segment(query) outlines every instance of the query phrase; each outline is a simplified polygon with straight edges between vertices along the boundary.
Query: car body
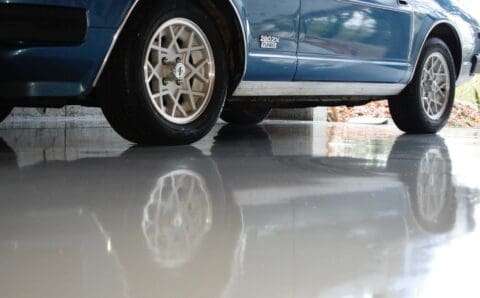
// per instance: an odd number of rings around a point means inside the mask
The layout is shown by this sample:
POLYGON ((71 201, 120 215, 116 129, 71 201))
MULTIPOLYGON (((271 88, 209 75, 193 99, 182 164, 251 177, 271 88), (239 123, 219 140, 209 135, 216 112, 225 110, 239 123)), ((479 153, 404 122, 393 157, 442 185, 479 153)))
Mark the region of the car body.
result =
MULTIPOLYGON (((194 0, 212 19, 222 37, 228 62, 228 83, 226 95, 229 101, 251 102, 253 97, 258 101, 269 103, 270 107, 285 104, 291 107, 346 104, 353 105, 400 95, 413 80, 428 39, 434 37, 441 39, 451 52, 455 69, 455 79, 459 85, 480 71, 477 61, 480 56, 480 23, 456 0, 293 0, 277 2, 249 0, 194 0)), ((0 0, 0 104, 8 106, 60 106, 71 104, 100 106, 96 90, 115 51, 119 49, 127 27, 132 22, 139 22, 144 13, 156 5, 170 5, 174 10, 188 6, 188 0, 168 0, 162 1, 132 0, 0 0)))

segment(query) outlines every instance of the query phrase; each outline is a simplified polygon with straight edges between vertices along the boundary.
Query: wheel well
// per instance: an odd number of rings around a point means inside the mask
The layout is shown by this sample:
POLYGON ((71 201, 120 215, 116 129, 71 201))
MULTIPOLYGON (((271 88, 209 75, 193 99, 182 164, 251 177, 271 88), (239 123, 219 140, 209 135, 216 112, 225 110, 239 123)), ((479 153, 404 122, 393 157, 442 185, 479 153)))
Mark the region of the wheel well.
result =
POLYGON ((213 21, 215 22, 223 40, 228 61, 229 74, 229 86, 228 95, 231 95, 242 79, 244 71, 246 58, 244 35, 243 28, 237 15, 235 9, 229 1, 205 0, 165 0, 160 3, 155 0, 139 0, 128 19, 125 28, 121 30, 119 39, 113 50, 120 46, 124 32, 128 31, 128 26, 136 21, 141 20, 144 15, 148 14, 152 7, 159 5, 175 8, 176 7, 181 8, 190 5, 200 5, 205 11, 209 13, 213 21))
POLYGON ((458 77, 460 73, 462 61, 462 48, 460 40, 457 33, 453 27, 449 24, 445 23, 441 23, 434 27, 427 38, 438 38, 445 42, 449 48, 452 54, 456 68, 457 76, 458 77))
POLYGON ((229 86, 228 95, 230 96, 234 91, 242 79, 245 69, 246 53, 245 51, 246 47, 244 37, 243 27, 232 4, 228 1, 202 0, 185 0, 195 3, 199 3, 203 6, 205 10, 209 12, 221 33, 225 48, 227 57, 230 76, 229 77, 229 86))

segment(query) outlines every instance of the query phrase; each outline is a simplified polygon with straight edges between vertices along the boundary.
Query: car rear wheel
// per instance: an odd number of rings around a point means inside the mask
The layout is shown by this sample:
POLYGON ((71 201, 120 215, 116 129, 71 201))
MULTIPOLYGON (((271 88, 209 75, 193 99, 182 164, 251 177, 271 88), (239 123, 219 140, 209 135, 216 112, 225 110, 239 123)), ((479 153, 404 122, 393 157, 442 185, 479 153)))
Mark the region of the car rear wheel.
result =
POLYGON ((0 107, 0 123, 6 119, 10 114, 13 108, 11 107, 0 107))
POLYGON ((259 106, 248 106, 236 104, 226 104, 223 110, 221 115, 221 119, 228 123, 234 124, 247 125, 254 125, 258 124, 264 120, 268 117, 271 111, 271 107, 259 106))
POLYGON ((409 86, 398 96, 394 97, 389 100, 390 111, 393 119, 398 128, 407 133, 419 134, 424 133, 435 133, 442 129, 446 124, 450 116, 454 101, 455 93, 455 81, 456 77, 453 57, 447 45, 441 40, 437 38, 431 38, 427 42, 420 59, 413 79, 409 86))
POLYGON ((127 28, 123 39, 111 60, 106 74, 102 79, 100 90, 103 111, 113 128, 126 139, 136 143, 151 145, 176 145, 187 144, 197 141, 209 132, 218 119, 226 97, 228 75, 224 50, 220 35, 209 15, 198 8, 192 6, 187 9, 152 8, 152 13, 142 20, 137 20, 127 28))

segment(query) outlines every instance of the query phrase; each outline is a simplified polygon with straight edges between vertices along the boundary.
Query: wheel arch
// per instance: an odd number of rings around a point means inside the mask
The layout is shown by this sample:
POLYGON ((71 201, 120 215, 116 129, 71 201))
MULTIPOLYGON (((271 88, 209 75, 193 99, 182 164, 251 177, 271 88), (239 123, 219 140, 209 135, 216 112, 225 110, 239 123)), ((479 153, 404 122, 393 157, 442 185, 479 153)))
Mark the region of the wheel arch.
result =
MULTIPOLYGON (((229 74, 229 89, 228 94, 231 95, 243 78, 246 70, 247 48, 247 42, 246 33, 240 12, 233 2, 233 0, 226 1, 208 0, 164 0, 161 5, 169 5, 173 7, 184 7, 188 4, 199 5, 209 13, 219 29, 225 48, 228 60, 229 74), (243 45, 240 48, 239 43, 243 45)), ((134 0, 125 15, 113 38, 109 48, 93 83, 93 89, 97 86, 112 55, 123 34, 125 27, 135 19, 140 17, 148 12, 149 4, 154 5, 155 0, 134 0)))
POLYGON ((415 67, 409 80, 410 83, 413 78, 418 66, 420 58, 427 42, 431 38, 438 38, 442 40, 449 48, 454 60, 456 75, 457 79, 460 74, 462 63, 463 55, 462 48, 462 44, 458 33, 454 26, 449 22, 445 20, 437 22, 433 24, 423 40, 422 45, 416 57, 415 63, 415 67))

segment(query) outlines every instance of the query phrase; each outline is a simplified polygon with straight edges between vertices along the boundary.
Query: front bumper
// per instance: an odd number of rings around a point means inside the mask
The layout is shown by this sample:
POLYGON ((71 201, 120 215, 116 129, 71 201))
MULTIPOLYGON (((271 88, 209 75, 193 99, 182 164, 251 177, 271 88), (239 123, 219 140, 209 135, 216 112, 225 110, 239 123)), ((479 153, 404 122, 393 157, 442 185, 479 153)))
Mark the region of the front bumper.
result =
POLYGON ((472 61, 472 69, 471 73, 474 74, 480 74, 480 54, 476 54, 478 55, 475 55, 472 61))

